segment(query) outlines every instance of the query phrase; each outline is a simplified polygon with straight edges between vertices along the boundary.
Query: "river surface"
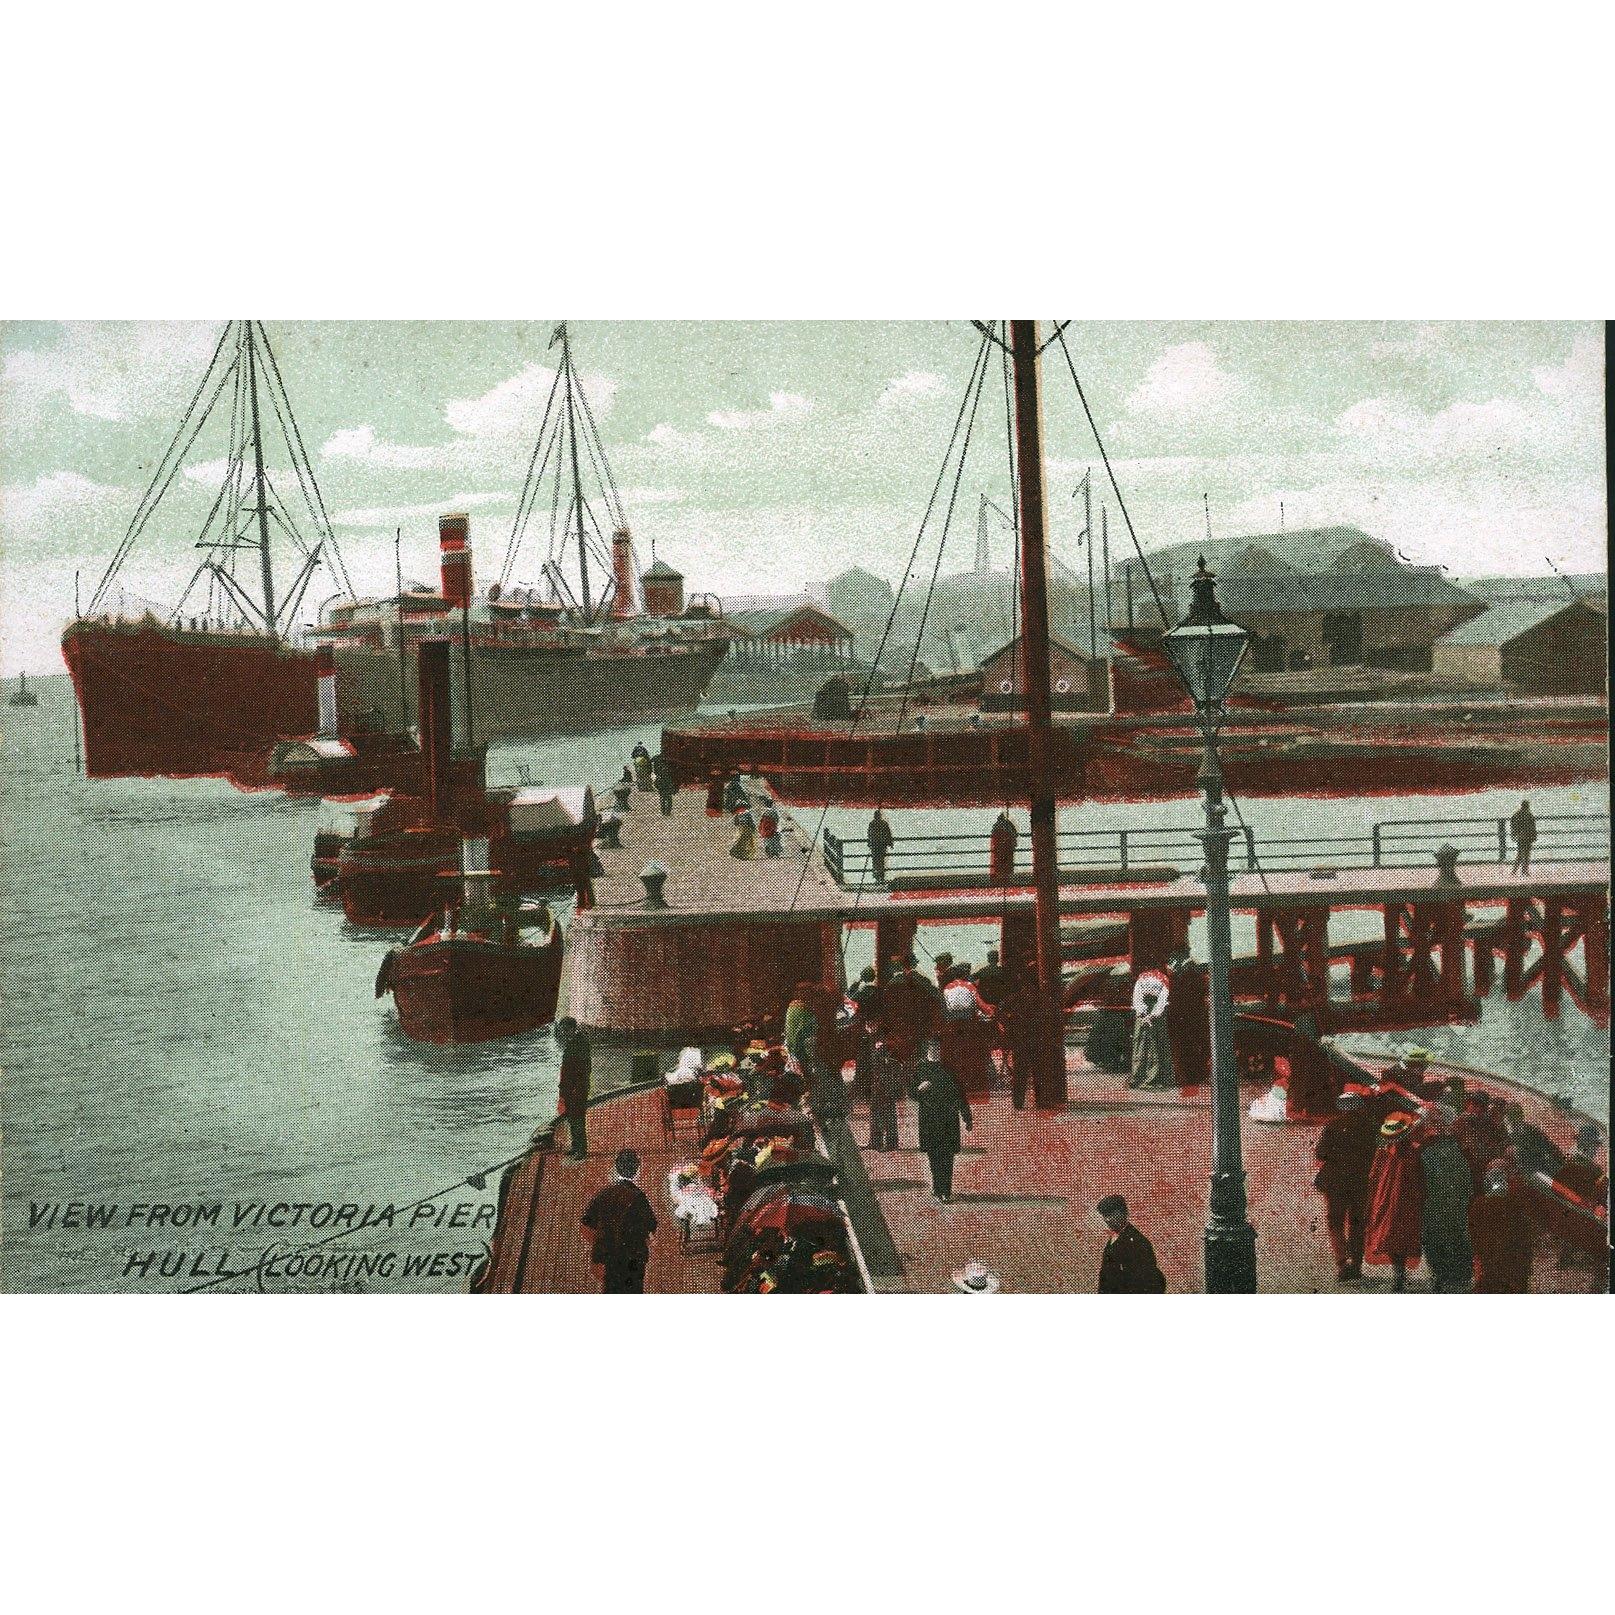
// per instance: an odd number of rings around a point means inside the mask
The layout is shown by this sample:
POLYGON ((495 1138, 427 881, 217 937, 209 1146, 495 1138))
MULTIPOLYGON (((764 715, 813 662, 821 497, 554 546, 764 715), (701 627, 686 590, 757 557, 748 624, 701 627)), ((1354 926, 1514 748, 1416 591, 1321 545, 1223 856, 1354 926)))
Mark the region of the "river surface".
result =
MULTIPOLYGON (((443 1050, 410 1043, 372 984, 391 937, 355 930, 314 897, 307 864, 322 805, 209 781, 85 780, 73 773, 72 697, 65 677, 41 680, 36 710, 0 709, 0 1065, 1 1286, 14 1291, 176 1291, 209 1283, 280 1247, 263 1288, 458 1291, 487 1234, 498 1177, 479 1192, 465 1178, 516 1153, 554 1110, 558 1055, 548 1029, 494 1045, 443 1050), (333 1211, 309 1209, 353 1206, 364 1226, 334 1242, 337 1252, 368 1253, 375 1272, 320 1268, 285 1252, 331 1234, 333 1211), (218 1207, 218 1222, 181 1222, 193 1206, 218 1207), (447 1188, 421 1212, 396 1210, 447 1188)), ((1514 1075, 1607 1119, 1609 1039, 1568 1002, 1558 1023, 1545 1022, 1535 997, 1513 1006, 1494 996, 1478 1024, 1361 1041, 1384 1047, 1418 1040, 1440 1056, 1514 1075)), ((1361 834, 1376 820, 1510 812, 1518 797, 1494 792, 1451 798, 1244 804, 1257 834, 1361 834)), ((617 776, 636 739, 656 748, 657 724, 494 746, 489 780, 598 785, 617 776)), ((1188 800, 1127 811, 1113 804, 1061 809, 1062 828, 1136 824, 1193 827, 1198 808, 1188 800)), ((986 830, 990 812, 893 812, 896 832, 986 830)), ((1607 789, 1601 785, 1532 793, 1536 812, 1607 812, 1607 789)), ((924 946, 979 961, 989 935, 970 927, 922 932, 924 946)), ((841 834, 861 835, 867 814, 831 811, 824 821, 841 834)), ((867 963, 873 941, 864 929, 848 943, 848 969, 867 963)), ((817 809, 796 813, 810 835, 821 820, 817 809)))

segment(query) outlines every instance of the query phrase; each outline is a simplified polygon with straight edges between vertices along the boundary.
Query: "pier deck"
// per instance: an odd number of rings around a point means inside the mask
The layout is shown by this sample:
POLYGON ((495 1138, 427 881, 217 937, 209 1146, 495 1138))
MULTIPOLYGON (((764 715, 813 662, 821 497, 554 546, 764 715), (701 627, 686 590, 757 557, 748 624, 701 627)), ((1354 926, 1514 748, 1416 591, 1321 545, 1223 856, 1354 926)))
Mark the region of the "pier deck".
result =
MULTIPOLYGON (((655 795, 635 794, 633 810, 623 819, 622 847, 598 852, 605 873, 595 881, 598 904, 587 923, 648 925, 784 917, 873 925, 885 917, 914 921, 1000 920, 1006 913, 1032 913, 1035 899, 1029 882, 1009 886, 935 891, 845 890, 831 877, 811 845, 816 816, 800 823, 781 807, 783 855, 739 861, 728 854, 735 834, 729 818, 707 816, 703 791, 677 792, 672 815, 661 816, 655 795), (652 859, 668 867, 664 909, 646 909, 638 872, 652 859)), ((1563 893, 1592 894, 1608 890, 1610 874, 1608 858, 1558 862, 1519 876, 1504 862, 1461 863, 1458 887, 1437 887, 1435 868, 1341 869, 1325 880, 1297 869, 1233 873, 1230 892, 1235 907, 1377 907, 1389 903, 1441 901, 1495 902, 1563 893)), ((1180 868, 1173 880, 1068 882, 1060 887, 1060 910, 1070 914, 1119 915, 1142 909, 1204 909, 1205 893, 1197 871, 1180 868)))
MULTIPOLYGON (((1209 1098, 1203 1088, 1159 1095, 1130 1093, 1122 1078, 1096 1073, 1074 1052, 1069 1060, 1072 1101, 1062 1110, 1016 1112, 1001 1090, 982 1106, 956 1166, 953 1204, 942 1206, 930 1197, 927 1162, 916 1146, 912 1105, 901 1107, 899 1151, 887 1154, 860 1151, 880 1213, 899 1257, 901 1272, 873 1281, 879 1293, 948 1293, 953 1272, 974 1256, 995 1269, 1008 1293, 1092 1293, 1106 1234, 1092 1207, 1105 1192, 1125 1193, 1138 1223, 1155 1244, 1171 1292, 1201 1289, 1201 1235, 1206 1219, 1210 1140, 1209 1098)), ((662 1224, 653 1241, 647 1292, 700 1293, 719 1289, 715 1254, 684 1251, 666 1210, 665 1174, 695 1153, 693 1140, 663 1137, 660 1093, 640 1091, 598 1100, 589 1110, 590 1159, 578 1164, 546 1150, 514 1168, 501 1208, 488 1291, 576 1294, 597 1289, 578 1224, 586 1199, 609 1179, 616 1149, 630 1143, 645 1160, 641 1179, 662 1224)), ((1244 1136, 1251 1220, 1258 1231, 1258 1281, 1263 1292, 1387 1292, 1389 1269, 1366 1269, 1362 1283, 1336 1287, 1319 1196, 1311 1186, 1317 1124, 1265 1126, 1245 1121, 1244 1136)), ((1542 1240, 1532 1269, 1533 1292, 1602 1293, 1606 1274, 1586 1259, 1561 1269, 1557 1248, 1542 1240)), ((1490 1092, 1519 1100, 1530 1120, 1562 1147, 1570 1147, 1580 1116, 1502 1078, 1479 1079, 1490 1092)), ((867 1138, 867 1118, 860 1110, 851 1121, 856 1138, 867 1138)), ((1409 1276, 1412 1290, 1429 1287, 1423 1264, 1409 1276)))

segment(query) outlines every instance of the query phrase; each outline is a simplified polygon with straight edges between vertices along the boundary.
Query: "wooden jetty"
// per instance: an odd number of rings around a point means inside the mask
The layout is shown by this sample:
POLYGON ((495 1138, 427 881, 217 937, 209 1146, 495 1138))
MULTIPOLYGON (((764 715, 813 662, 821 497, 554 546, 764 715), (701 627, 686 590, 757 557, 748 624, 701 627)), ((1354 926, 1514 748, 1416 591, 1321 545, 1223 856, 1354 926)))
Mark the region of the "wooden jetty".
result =
MULTIPOLYGON (((1245 868, 1231 880, 1232 907, 1255 917, 1258 952, 1239 970, 1239 996, 1275 1008, 1312 1011, 1321 1025, 1390 1029, 1471 1017, 1472 999, 1489 989, 1499 960, 1510 997, 1538 991, 1550 1019, 1567 997, 1601 1025, 1609 1020, 1608 819, 1591 816, 1561 825, 1530 875, 1514 873, 1484 820, 1432 821, 1413 834, 1379 828, 1364 837, 1276 843, 1249 841, 1245 868), (1330 917, 1349 911, 1377 911, 1382 935, 1377 943, 1331 944, 1330 917), (1455 841, 1467 850, 1449 880, 1435 855, 1455 841), (1339 966, 1349 970, 1349 992, 1343 999, 1333 979, 1339 966)), ((874 927, 879 958, 906 950, 921 925, 975 923, 999 926, 1006 961, 1031 956, 1034 892, 1021 871, 1002 886, 962 880, 955 862, 895 889, 873 888, 845 842, 814 849, 811 830, 781 808, 782 855, 741 860, 729 855, 736 833, 728 817, 708 815, 703 792, 679 791, 666 817, 651 794, 639 792, 621 822, 620 846, 600 848, 594 907, 574 917, 564 978, 567 1012, 603 1035, 668 1042, 778 1016, 800 979, 840 983, 844 927, 874 927), (648 867, 666 872, 658 905, 639 875, 648 867)), ((1206 904, 1191 832, 1083 831, 1096 850, 1070 869, 1062 836, 1060 916, 1126 925, 1126 947, 1113 953, 1133 971, 1164 962, 1206 904), (1108 841, 1131 836, 1118 858, 1108 841)), ((941 854, 915 854, 933 866, 941 854)))

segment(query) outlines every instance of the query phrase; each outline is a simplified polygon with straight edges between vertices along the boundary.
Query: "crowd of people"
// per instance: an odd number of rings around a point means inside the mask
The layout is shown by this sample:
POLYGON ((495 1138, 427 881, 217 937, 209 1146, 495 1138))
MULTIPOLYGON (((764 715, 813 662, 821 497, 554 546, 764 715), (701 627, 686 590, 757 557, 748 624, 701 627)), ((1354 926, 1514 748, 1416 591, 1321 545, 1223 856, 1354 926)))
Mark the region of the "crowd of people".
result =
MULTIPOLYGON (((1454 1077, 1433 1078, 1426 1050, 1413 1049, 1371 1082, 1344 1082, 1336 1099, 1337 1114, 1322 1128, 1315 1146, 1316 1187, 1323 1197, 1338 1283, 1362 1279, 1364 1265, 1390 1267, 1394 1290, 1406 1290, 1409 1271, 1427 1262, 1432 1289, 1439 1292, 1522 1293, 1528 1289, 1541 1221, 1541 1200, 1531 1189, 1542 1177, 1550 1181, 1552 1196, 1591 1213, 1607 1196, 1607 1182, 1597 1157, 1602 1142, 1598 1127, 1585 1123, 1578 1131, 1575 1152, 1568 1156, 1524 1117, 1523 1108, 1454 1077)), ((1560 1262, 1574 1260, 1572 1248, 1561 1242, 1560 1262)))

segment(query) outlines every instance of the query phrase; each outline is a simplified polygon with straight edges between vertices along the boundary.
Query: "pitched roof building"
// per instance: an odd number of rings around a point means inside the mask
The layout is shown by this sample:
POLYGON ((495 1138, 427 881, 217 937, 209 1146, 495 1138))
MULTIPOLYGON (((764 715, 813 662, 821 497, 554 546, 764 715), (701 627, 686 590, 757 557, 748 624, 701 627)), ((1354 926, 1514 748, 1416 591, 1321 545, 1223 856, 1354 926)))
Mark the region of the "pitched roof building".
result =
POLYGON ((1469 685, 1505 687, 1523 694, 1561 694, 1602 695, 1606 693, 1608 628, 1607 606, 1592 600, 1565 599, 1522 599, 1498 602, 1446 634, 1434 647, 1434 671, 1469 685))

